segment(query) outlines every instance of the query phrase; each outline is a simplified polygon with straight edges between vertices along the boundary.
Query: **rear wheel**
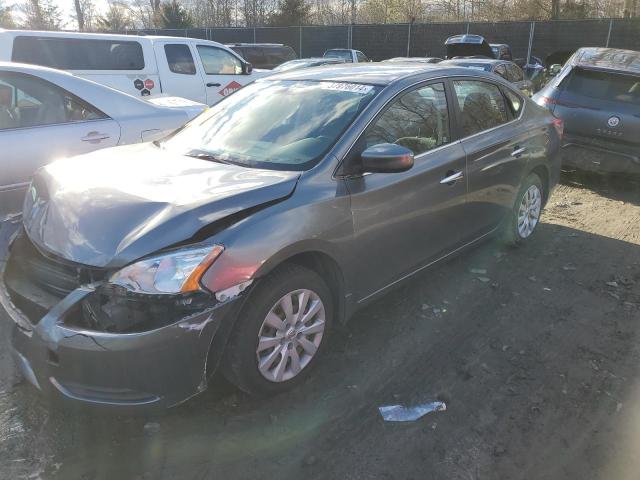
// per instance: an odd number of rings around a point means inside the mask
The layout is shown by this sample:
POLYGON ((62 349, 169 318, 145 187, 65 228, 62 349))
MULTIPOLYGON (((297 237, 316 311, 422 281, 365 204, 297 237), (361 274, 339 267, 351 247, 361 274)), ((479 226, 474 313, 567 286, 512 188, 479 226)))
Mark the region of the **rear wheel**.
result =
POLYGON ((241 389, 252 394, 273 394, 288 389, 308 376, 311 368, 324 348, 333 318, 333 307, 331 293, 322 278, 312 271, 297 265, 287 265, 265 278, 247 300, 246 306, 237 321, 224 353, 223 370, 226 377, 241 389))
POLYGON ((534 173, 530 173, 526 178, 516 198, 515 203, 505 227, 505 236, 508 243, 515 244, 519 244, 528 240, 534 233, 539 221, 542 210, 543 196, 543 190, 542 183, 539 176, 534 173))

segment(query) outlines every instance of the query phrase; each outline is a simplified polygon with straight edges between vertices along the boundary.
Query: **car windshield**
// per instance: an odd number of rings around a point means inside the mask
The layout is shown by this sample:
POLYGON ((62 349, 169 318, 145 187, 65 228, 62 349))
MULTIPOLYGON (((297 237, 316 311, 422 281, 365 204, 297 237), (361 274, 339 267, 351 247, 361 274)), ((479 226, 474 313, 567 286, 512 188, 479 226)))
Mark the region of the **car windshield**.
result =
POLYGON ((325 52, 324 57, 344 59, 346 61, 352 61, 351 52, 347 50, 329 50, 325 52))
POLYGON ((251 167, 284 170, 306 170, 318 162, 355 118, 377 93, 379 89, 370 85, 336 82, 298 81, 265 81, 249 85, 213 107, 163 143, 162 147, 186 154, 196 151, 203 157, 208 155, 218 160, 251 167))

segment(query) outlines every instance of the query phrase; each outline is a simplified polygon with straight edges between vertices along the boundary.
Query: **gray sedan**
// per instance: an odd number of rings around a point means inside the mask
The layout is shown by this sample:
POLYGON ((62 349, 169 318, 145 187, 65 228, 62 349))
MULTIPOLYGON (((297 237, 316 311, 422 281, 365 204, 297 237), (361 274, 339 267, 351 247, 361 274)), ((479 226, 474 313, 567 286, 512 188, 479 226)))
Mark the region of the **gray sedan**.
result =
POLYGON ((532 85, 530 81, 526 79, 524 73, 520 67, 513 62, 505 60, 488 59, 482 58, 457 58, 443 61, 445 64, 452 65, 490 72, 500 76, 514 85, 529 96, 532 94, 532 85))
POLYGON ((122 406, 175 405, 204 390, 217 368, 241 389, 254 394, 278 393, 302 380, 321 356, 333 327, 351 317, 354 312, 422 270, 499 232, 512 242, 525 243, 533 237, 543 207, 558 179, 561 123, 498 76, 450 66, 363 64, 304 70, 271 76, 248 85, 219 103, 167 139, 151 144, 115 148, 52 163, 36 173, 25 202, 23 230, 14 238, 0 288, 0 302, 14 323, 13 345, 17 362, 28 380, 40 390, 83 403, 122 406))

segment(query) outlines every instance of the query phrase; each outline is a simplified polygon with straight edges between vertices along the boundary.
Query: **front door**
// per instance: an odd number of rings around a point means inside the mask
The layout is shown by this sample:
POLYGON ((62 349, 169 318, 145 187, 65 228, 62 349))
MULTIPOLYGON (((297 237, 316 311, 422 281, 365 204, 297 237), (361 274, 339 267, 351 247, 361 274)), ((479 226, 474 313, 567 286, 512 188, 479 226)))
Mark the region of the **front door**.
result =
POLYGON ((371 123, 354 147, 361 153, 367 147, 384 143, 395 143, 411 149, 415 156, 413 169, 400 173, 372 173, 347 179, 357 245, 361 245, 357 260, 358 277, 357 296, 362 301, 399 279, 451 251, 459 245, 460 236, 459 229, 463 214, 466 190, 465 167, 465 154, 459 142, 451 140, 449 104, 444 83, 433 83, 410 89, 395 100, 371 123))
POLYGON ((243 74, 243 65, 241 60, 235 55, 224 49, 208 45, 201 45, 197 44, 196 49, 201 72, 206 88, 206 97, 208 106, 216 103, 226 96, 237 90, 254 79, 249 75, 243 74))
POLYGON ((154 42, 154 48, 162 85, 162 93, 166 95, 187 98, 193 101, 204 103, 207 101, 207 97, 204 83, 201 76, 197 71, 194 59, 194 54, 188 42, 172 42, 154 42))

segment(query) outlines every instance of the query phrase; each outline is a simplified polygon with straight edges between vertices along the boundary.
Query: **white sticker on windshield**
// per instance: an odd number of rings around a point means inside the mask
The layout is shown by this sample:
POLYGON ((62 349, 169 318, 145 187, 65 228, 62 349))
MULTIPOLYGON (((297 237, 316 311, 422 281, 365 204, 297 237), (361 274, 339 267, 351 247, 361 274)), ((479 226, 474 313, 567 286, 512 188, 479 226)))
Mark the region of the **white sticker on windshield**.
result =
POLYGON ((340 91, 356 93, 356 94, 365 95, 372 91, 373 86, 369 85, 365 85, 352 83, 334 82, 322 82, 322 88, 325 89, 340 91))

